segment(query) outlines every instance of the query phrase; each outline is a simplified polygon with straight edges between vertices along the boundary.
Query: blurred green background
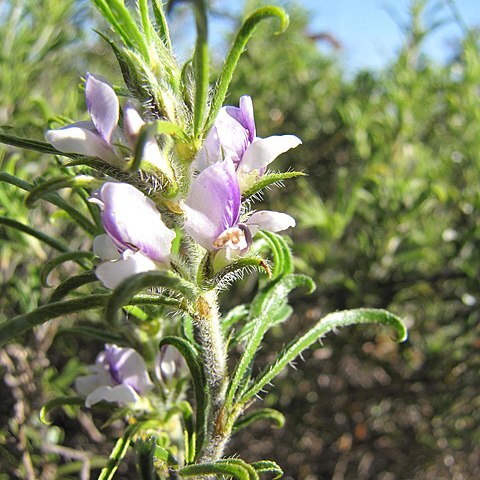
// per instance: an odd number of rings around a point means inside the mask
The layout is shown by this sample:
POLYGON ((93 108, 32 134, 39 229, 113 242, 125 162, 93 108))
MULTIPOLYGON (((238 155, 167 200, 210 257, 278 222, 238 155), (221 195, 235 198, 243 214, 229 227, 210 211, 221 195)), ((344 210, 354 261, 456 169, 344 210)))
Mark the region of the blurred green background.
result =
MULTIPOLYGON (((353 329, 331 336, 278 379, 265 396, 266 404, 283 411, 288 421, 281 431, 261 423, 235 437, 228 452, 251 461, 270 457, 284 467, 286 479, 468 480, 480 477, 480 348, 478 299, 480 291, 477 271, 480 258, 480 57, 478 32, 466 28, 446 1, 441 14, 458 25, 463 37, 454 41, 445 63, 433 58, 422 48, 438 26, 429 1, 412 1, 400 51, 384 67, 350 70, 342 61, 342 45, 333 30, 311 34, 310 17, 300 3, 286 5, 292 23, 284 35, 274 36, 276 24, 261 25, 241 61, 227 102, 235 105, 245 92, 253 97, 258 135, 293 133, 303 139, 303 146, 277 160, 273 168, 302 170, 309 176, 266 193, 264 205, 293 214, 299 226, 292 233, 297 269, 314 276, 319 288, 311 297, 292 297, 296 315, 269 335, 259 358, 264 359, 323 314, 345 308, 384 307, 403 317, 410 328, 410 341, 398 346, 382 331, 353 329)), ((0 352, 0 392, 0 478, 87 478, 88 461, 93 470, 110 450, 98 421, 83 411, 77 420, 72 412, 58 412, 51 427, 40 424, 37 411, 46 400, 69 391, 73 379, 101 348, 100 343, 64 336, 55 337, 58 320, 26 335, 22 343, 9 345, 0 352)), ((51 119, 60 114, 74 119, 85 118, 84 100, 78 85, 86 71, 97 72, 114 81, 120 79, 114 58, 91 28, 104 28, 87 0, 5 0, 0 3, 0 124, 39 140, 51 119)), ((37 240, 0 225, 0 314, 3 320, 33 308, 50 294, 38 281, 39 268, 53 253, 37 240)), ((79 245, 87 240, 51 208, 42 204, 30 210, 24 205, 25 191, 0 183, 0 213, 79 245)), ((0 146, 1 169, 33 183, 56 173, 55 159, 0 146)), ((223 299, 225 307, 248 299, 255 283, 247 281, 223 299)), ((216 21, 239 26, 239 18, 216 1, 216 21)), ((181 30, 188 22, 186 5, 173 11, 173 29, 181 30)), ((136 472, 126 464, 117 478, 136 478, 136 472)), ((230 40, 215 33, 216 46, 230 40)), ((249 12, 259 3, 248 0, 244 8, 249 12)))

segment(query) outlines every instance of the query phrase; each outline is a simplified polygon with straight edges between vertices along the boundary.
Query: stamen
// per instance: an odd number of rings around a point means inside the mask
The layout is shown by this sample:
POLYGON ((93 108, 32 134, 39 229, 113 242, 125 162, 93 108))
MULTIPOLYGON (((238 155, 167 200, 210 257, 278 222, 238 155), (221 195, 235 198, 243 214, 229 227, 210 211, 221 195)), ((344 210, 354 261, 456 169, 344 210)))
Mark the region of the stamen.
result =
POLYGON ((213 244, 217 248, 229 248, 237 250, 244 250, 247 246, 247 242, 244 231, 240 228, 236 227, 231 227, 220 234, 213 244))

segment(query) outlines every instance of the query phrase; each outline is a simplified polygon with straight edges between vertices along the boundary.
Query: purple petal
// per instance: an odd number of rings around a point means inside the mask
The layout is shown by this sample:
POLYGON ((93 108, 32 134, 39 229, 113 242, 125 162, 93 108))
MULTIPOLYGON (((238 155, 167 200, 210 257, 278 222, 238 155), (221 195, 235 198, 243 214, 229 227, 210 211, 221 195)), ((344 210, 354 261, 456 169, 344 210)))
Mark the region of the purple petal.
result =
POLYGON ((235 111, 239 111, 239 109, 235 107, 223 107, 220 111, 214 126, 220 145, 221 150, 223 154, 223 158, 231 157, 235 164, 239 163, 250 144, 249 136, 250 136, 248 129, 240 122, 229 113, 229 109, 234 109, 235 111))
POLYGON ((222 232, 238 223, 240 208, 240 190, 234 166, 231 158, 227 160, 213 164, 201 172, 192 183, 190 192, 184 206, 185 216, 185 230, 195 241, 208 250, 215 250, 213 243, 222 232))
POLYGON ((281 154, 292 148, 296 147, 302 143, 300 139, 293 135, 284 135, 282 136, 273 136, 265 138, 260 138, 254 141, 249 147, 245 153, 239 168, 239 172, 248 172, 254 170, 262 170, 267 166, 281 154))
POLYGON ((108 363, 111 376, 118 384, 128 385, 134 389, 140 395, 147 393, 154 387, 148 374, 145 362, 138 352, 131 348, 122 348, 108 343, 105 347, 105 358, 108 363))
POLYGON ((96 79, 92 74, 87 74, 85 86, 85 91, 87 107, 91 118, 97 130, 102 138, 108 145, 112 145, 112 137, 118 123, 119 115, 119 101, 113 89, 108 84, 96 79))
POLYGON ((256 136, 256 130, 254 116, 253 103, 251 97, 247 95, 245 95, 240 98, 239 104, 239 108, 234 107, 230 106, 225 107, 227 113, 244 127, 248 132, 248 137, 249 143, 253 142, 256 136))
POLYGON ((247 220, 246 224, 249 228, 253 237, 259 230, 264 230, 272 232, 277 232, 285 230, 296 225, 295 220, 289 215, 284 213, 271 211, 257 211, 247 220))
POLYGON ((138 250, 151 260, 162 263, 168 263, 172 242, 175 237, 175 232, 166 227, 154 203, 140 191, 128 184, 108 182, 101 187, 100 198, 103 203, 102 218, 104 228, 117 246, 124 250, 138 250))

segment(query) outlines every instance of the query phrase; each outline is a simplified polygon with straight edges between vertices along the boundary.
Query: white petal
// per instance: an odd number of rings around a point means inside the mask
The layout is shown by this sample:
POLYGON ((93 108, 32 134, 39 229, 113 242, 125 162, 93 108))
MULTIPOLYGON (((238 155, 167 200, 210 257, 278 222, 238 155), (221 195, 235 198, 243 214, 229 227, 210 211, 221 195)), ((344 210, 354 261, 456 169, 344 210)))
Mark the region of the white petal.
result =
POLYGON ((281 136, 273 136, 265 138, 257 138, 248 148, 243 157, 239 167, 239 171, 248 172, 254 170, 261 170, 267 166, 281 154, 291 149, 296 147, 302 143, 300 139, 293 135, 285 135, 281 136))
POLYGON ((82 376, 78 377, 75 381, 75 389, 80 395, 85 396, 89 394, 99 387, 105 384, 101 380, 100 375, 94 374, 95 375, 82 376))
POLYGON ((93 251, 95 255, 99 257, 103 260, 116 260, 122 257, 114 243, 111 239, 107 234, 103 234, 94 238, 93 245, 93 251))
POLYGON ((85 401, 85 405, 89 407, 103 400, 110 402, 117 402, 123 405, 136 402, 140 398, 133 388, 124 384, 113 387, 107 386, 101 386, 88 395, 85 401))
POLYGON ((124 280, 129 277, 142 272, 155 270, 157 267, 155 263, 140 252, 133 253, 133 252, 127 250, 119 260, 105 262, 98 266, 95 272, 98 279, 109 289, 115 289, 124 280))
POLYGON ((253 237, 259 230, 264 230, 272 232, 279 232, 296 225, 295 220, 289 215, 284 213, 271 211, 257 211, 246 222, 253 237))
POLYGON ((118 162, 118 159, 110 148, 102 139, 99 135, 86 128, 75 126, 68 126, 61 129, 47 131, 45 135, 46 140, 54 146, 58 150, 64 153, 74 153, 98 157, 110 163, 118 162))

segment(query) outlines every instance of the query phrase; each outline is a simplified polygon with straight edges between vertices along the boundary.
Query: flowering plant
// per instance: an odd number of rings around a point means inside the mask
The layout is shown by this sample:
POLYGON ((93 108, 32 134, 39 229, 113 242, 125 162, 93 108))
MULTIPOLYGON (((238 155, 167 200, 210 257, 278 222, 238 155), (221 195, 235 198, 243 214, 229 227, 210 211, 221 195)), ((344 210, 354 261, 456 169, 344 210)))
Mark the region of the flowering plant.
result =
MULTIPOLYGON (((252 99, 246 95, 239 98, 239 106, 222 106, 237 62, 257 25, 265 18, 277 17, 285 30, 289 18, 280 7, 263 7, 253 12, 243 23, 226 58, 224 68, 214 87, 209 86, 206 7, 203 0, 192 1, 195 11, 197 38, 192 61, 180 66, 174 56, 162 2, 139 0, 137 16, 120 1, 92 0, 115 32, 115 37, 104 36, 119 61, 126 88, 114 86, 90 72, 85 79, 85 99, 90 119, 46 131, 46 143, 0 132, 1 142, 58 156, 68 173, 30 188, 27 204, 43 199, 63 209, 92 240, 89 250, 76 251, 43 234, 38 236, 61 253, 45 264, 42 277, 67 261, 75 261, 84 271, 60 284, 45 305, 0 325, 1 343, 51 319, 91 309, 103 310, 103 328, 90 327, 82 332, 103 339, 106 344, 88 375, 77 378, 74 386, 79 397, 57 398, 43 406, 43 419, 53 407, 80 403, 94 409, 106 401, 115 410, 112 417, 126 419, 125 428, 99 478, 111 479, 131 444, 136 450, 141 478, 220 478, 257 479, 262 475, 281 476, 281 469, 274 461, 262 460, 250 464, 239 458, 224 458, 225 447, 233 433, 259 419, 268 418, 281 423, 281 414, 270 409, 253 409, 257 395, 304 350, 336 328, 356 324, 386 324, 394 327, 401 341, 407 336, 401 320, 386 311, 359 309, 333 313, 319 320, 312 328, 291 341, 264 370, 257 374, 252 366, 266 332, 290 318, 289 293, 299 287, 311 292, 316 287, 310 277, 294 273, 291 251, 285 238, 277 234, 295 226, 295 220, 287 213, 253 209, 254 201, 263 189, 303 174, 299 172, 272 172, 267 169, 278 156, 302 143, 293 135, 257 138, 252 99), (257 273, 258 289, 250 304, 238 305, 228 312, 220 312, 217 296, 242 275, 257 273), (56 192, 64 187, 85 193, 86 213, 61 200, 56 192), (169 389, 175 375, 191 380, 193 399, 186 387, 169 389), (226 361, 233 352, 242 352, 233 366, 226 361), (77 288, 87 285, 91 291, 81 294, 77 288)), ((13 176, 3 180, 18 184, 13 176)))

